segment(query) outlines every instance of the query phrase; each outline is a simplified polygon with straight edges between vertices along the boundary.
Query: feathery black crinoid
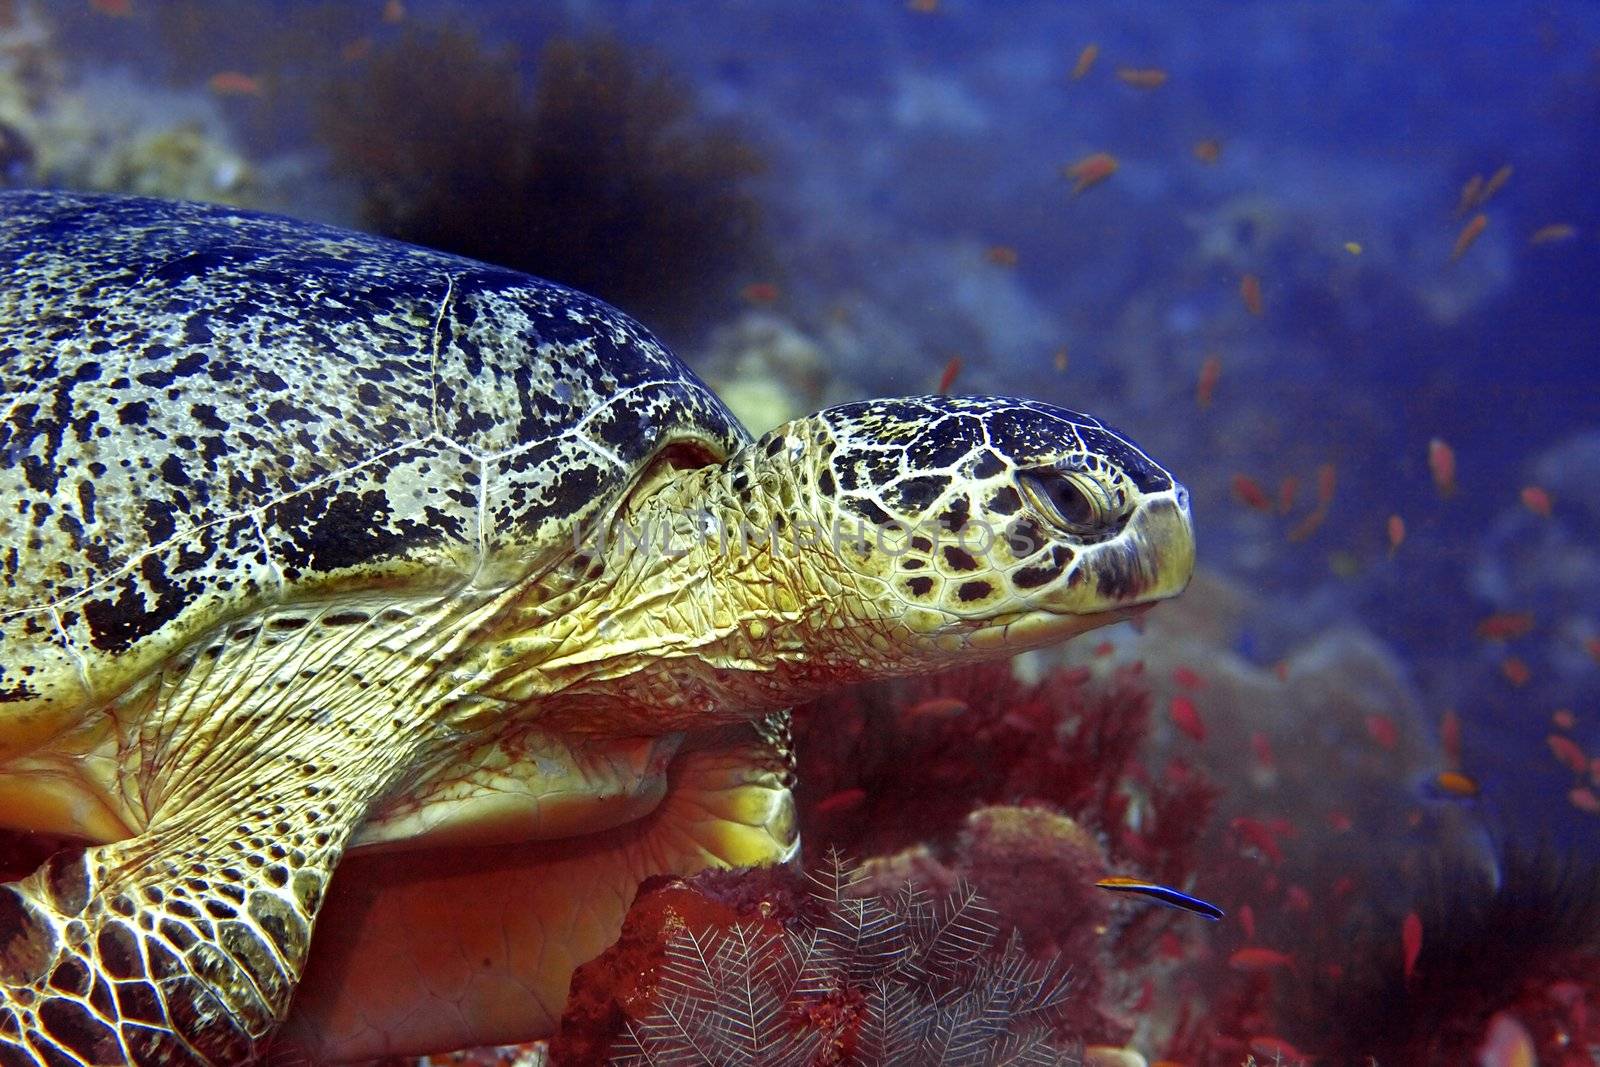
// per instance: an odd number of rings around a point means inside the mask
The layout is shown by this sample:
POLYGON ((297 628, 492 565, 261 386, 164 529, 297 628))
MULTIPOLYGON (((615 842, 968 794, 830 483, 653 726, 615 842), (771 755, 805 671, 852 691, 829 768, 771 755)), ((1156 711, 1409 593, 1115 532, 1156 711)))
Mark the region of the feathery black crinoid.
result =
POLYGON ((628 1067, 819 1067, 825 1065, 872 1067, 1003 1067, 1078 1063, 1052 1026, 1070 989, 1069 975, 1060 962, 1031 960, 1015 933, 1001 943, 994 912, 968 885, 936 898, 907 883, 886 899, 861 893, 862 872, 831 851, 821 868, 810 875, 815 912, 788 925, 744 921, 721 929, 682 929, 668 941, 655 1011, 629 1025, 610 1062, 628 1067))

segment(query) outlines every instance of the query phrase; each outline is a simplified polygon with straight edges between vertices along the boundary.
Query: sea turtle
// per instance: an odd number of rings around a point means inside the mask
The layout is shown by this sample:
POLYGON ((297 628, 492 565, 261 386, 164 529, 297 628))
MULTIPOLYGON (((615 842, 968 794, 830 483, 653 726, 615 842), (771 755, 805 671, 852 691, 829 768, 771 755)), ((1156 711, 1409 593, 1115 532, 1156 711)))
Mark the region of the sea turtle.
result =
POLYGON ((1187 493, 1164 469, 1098 420, 1025 399, 930 396, 844 404, 751 438, 702 382, 636 323, 593 298, 522 274, 353 232, 210 205, 28 191, 0 195, 0 494, 0 825, 78 839, 22 880, 0 886, 0 1064, 239 1064, 285 1048, 304 1062, 535 1036, 560 1011, 571 969, 611 940, 638 880, 652 873, 785 860, 797 847, 784 740, 785 707, 841 683, 1008 655, 1119 619, 1184 587, 1194 562, 1187 493))

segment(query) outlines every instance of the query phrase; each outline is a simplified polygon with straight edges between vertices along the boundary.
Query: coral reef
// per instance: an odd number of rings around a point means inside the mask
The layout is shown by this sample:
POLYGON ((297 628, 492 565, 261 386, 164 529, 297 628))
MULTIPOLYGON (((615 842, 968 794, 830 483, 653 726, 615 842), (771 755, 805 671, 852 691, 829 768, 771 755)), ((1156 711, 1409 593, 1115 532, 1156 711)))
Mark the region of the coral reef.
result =
MULTIPOLYGON (((1108 873, 1136 874, 1177 885, 1193 883, 1198 846, 1219 790, 1202 775, 1176 759, 1154 773, 1139 760, 1152 725, 1148 680, 1141 668, 1102 656, 1091 666, 1043 671, 1035 682, 1020 680, 1009 663, 972 667, 942 675, 862 686, 822 706, 798 709, 795 720, 799 810, 810 850, 838 848, 867 856, 849 899, 878 901, 877 921, 917 928, 908 913, 964 892, 984 898, 990 946, 1021 953, 1033 967, 1060 959, 1072 967, 1072 993, 1051 1008, 1056 1032, 1081 1040, 1101 1063, 1139 1062, 1126 1043, 1153 1033, 1156 991, 1183 958, 1197 956, 1201 922, 1181 913, 1116 899, 1093 885, 1108 873)), ((788 998, 795 964, 789 954, 794 930, 830 931, 829 908, 786 869, 703 873, 689 882, 655 882, 642 888, 616 945, 577 973, 552 1063, 598 1063, 621 1050, 613 1043, 633 1026, 634 1056, 686 1039, 678 1023, 725 1032, 733 1024, 689 1007, 712 1001, 706 985, 730 981, 721 969, 767 952, 791 962, 760 969, 762 1004, 788 998), (671 949, 672 938, 692 929, 698 938, 671 949), (676 985, 665 989, 662 975, 675 974, 676 985), (723 960, 706 971, 700 958, 723 960)), ((808 1010, 812 1028, 860 1026, 860 1003, 850 1001, 808 1010)))
POLYGON ((204 200, 263 207, 271 201, 270 183, 240 150, 215 103, 184 93, 157 88, 118 72, 89 71, 70 78, 53 25, 32 4, 17 4, 0 27, 0 130, 4 130, 0 184, 16 186, 47 185, 204 200))
MULTIPOLYGON (((904 890, 907 885, 948 892, 968 883, 989 902, 1004 933, 1018 935, 1034 956, 1070 960, 1074 968, 1074 995, 1061 1006, 1060 1026, 1066 1032, 1099 1042, 1126 1042, 1134 1027, 1111 1011, 1107 985, 1116 985, 1106 932, 1113 924, 1113 900, 1093 885, 1110 867, 1098 840, 1071 819, 1044 809, 996 806, 973 810, 952 846, 937 849, 922 845, 868 861, 862 866, 868 885, 880 895, 904 890)), ((1138 915, 1155 916, 1161 913, 1142 909, 1138 915)))
POLYGON ((381 42, 337 79, 317 103, 317 126, 338 170, 360 189, 366 224, 386 234, 557 280, 603 297, 671 334, 698 325, 708 310, 730 305, 736 278, 760 273, 759 210, 749 184, 765 165, 749 141, 696 119, 694 96, 652 56, 609 39, 554 39, 538 55, 532 95, 525 93, 514 54, 489 48, 467 30, 410 25, 396 41, 381 42))
POLYGON ((1256 921, 1257 945, 1275 945, 1285 951, 1240 947, 1195 964, 1188 979, 1207 990, 1204 1007, 1193 1006, 1166 1051, 1168 1057, 1198 1067, 1234 1067, 1261 1035, 1271 1034, 1319 1062, 1400 1064, 1440 1067, 1473 1062, 1496 1019, 1510 1016, 1526 1031, 1539 1063, 1585 1067, 1600 1039, 1600 905, 1592 890, 1598 873, 1593 859, 1547 843, 1539 847, 1498 845, 1491 863, 1469 850, 1432 853, 1423 870, 1391 871, 1382 891, 1347 885, 1327 894, 1305 894, 1302 905, 1285 915, 1256 921), (1420 933, 1417 952, 1408 964, 1403 930, 1410 921, 1420 933))
POLYGON ((841 377, 831 356, 816 340, 779 315, 766 311, 747 311, 736 319, 713 330, 702 349, 687 357, 698 373, 711 385, 746 426, 756 434, 832 403, 842 402, 862 395, 859 389, 841 377))
POLYGON ((827 706, 797 709, 795 731, 803 834, 812 847, 831 846, 869 857, 954 837, 975 807, 993 804, 1041 805, 1069 817, 1102 839, 1110 862, 1136 865, 1146 876, 1178 884, 1193 867, 1193 852, 1216 795, 1214 787, 1178 759, 1154 775, 1138 761, 1150 725, 1151 701, 1144 671, 1138 663, 1051 670, 1037 683, 1021 682, 1009 664, 993 664, 855 689, 827 706))
POLYGON ((1001 942, 994 912, 965 883, 932 895, 908 883, 879 896, 862 874, 833 853, 810 877, 809 892, 802 893, 792 872, 778 870, 655 881, 642 888, 616 947, 577 973, 571 1007, 551 1051, 551 1064, 616 1063, 851 1065, 1067 1064, 1070 1051, 1053 1037, 1071 983, 1058 960, 1031 958, 1015 933, 1001 942))
POLYGON ((1047 670, 1034 682, 1020 680, 1010 664, 980 665, 941 675, 861 687, 824 707, 798 709, 794 725, 800 784, 797 791, 805 841, 867 854, 866 868, 880 888, 906 878, 938 887, 966 879, 994 903, 1003 929, 1019 929, 1030 946, 1060 953, 1076 968, 1079 990, 1067 1009, 1073 1031, 1092 1044, 1119 1045, 1149 1030, 1156 983, 1193 945, 1201 924, 1180 913, 1137 904, 1114 907, 1092 883, 1110 872, 1133 875, 1176 886, 1192 887, 1219 787, 1179 758, 1153 771, 1141 761, 1152 724, 1149 679, 1140 666, 1101 655, 1092 664, 1047 670))
POLYGON ((128 124, 127 133, 111 150, 94 154, 81 165, 58 157, 44 160, 49 176, 78 187, 153 196, 259 206, 267 195, 259 176, 244 156, 196 120, 151 128, 139 120, 128 124))
MULTIPOLYGON (((1293 826, 1276 847, 1297 854, 1372 853, 1393 835, 1395 817, 1421 800, 1418 784, 1440 769, 1441 754, 1405 666, 1390 648, 1363 628, 1345 623, 1309 632, 1289 614, 1257 601, 1213 574, 1201 573, 1183 597, 1150 613, 1142 634, 1126 634, 1113 659, 1133 659, 1144 664, 1146 685, 1158 709, 1147 759, 1181 758, 1229 787, 1218 800, 1217 817, 1200 847, 1209 854, 1224 848, 1237 820, 1293 826), (1188 712, 1200 723, 1201 737, 1187 733, 1179 720, 1188 712)), ((1081 644, 1065 649, 1065 658, 1084 667, 1098 662, 1094 647, 1081 644)))

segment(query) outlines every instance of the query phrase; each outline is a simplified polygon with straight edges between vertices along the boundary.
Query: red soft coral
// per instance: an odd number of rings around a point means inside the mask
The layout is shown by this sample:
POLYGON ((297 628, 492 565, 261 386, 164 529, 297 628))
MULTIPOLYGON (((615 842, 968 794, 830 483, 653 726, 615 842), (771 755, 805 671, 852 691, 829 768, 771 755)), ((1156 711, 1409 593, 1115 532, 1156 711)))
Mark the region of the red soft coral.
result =
POLYGON ((1181 874, 1190 863, 1196 827, 1207 819, 1214 793, 1199 775, 1174 772, 1151 784, 1135 762, 1150 725, 1150 698, 1138 664, 1096 672, 1086 668, 1052 670, 1036 685, 1016 680, 1009 663, 968 667, 939 675, 860 687, 838 700, 796 710, 795 729, 802 824, 805 840, 872 856, 951 836, 973 808, 990 803, 1049 806, 1106 838, 1113 861, 1161 859, 1163 878, 1181 874), (1138 803, 1138 825, 1129 817, 1138 803))
POLYGON ((637 896, 618 944, 575 975, 573 996, 551 1053, 553 1065, 764 1062, 816 1067, 895 1062, 986 1065, 993 1063, 1066 1064, 1069 1056, 1052 1038, 1068 988, 1065 971, 1055 960, 1031 961, 1015 936, 1000 942, 992 910, 965 884, 935 897, 906 884, 881 897, 835 854, 814 874, 808 897, 797 896, 792 873, 779 869, 652 880, 637 896))

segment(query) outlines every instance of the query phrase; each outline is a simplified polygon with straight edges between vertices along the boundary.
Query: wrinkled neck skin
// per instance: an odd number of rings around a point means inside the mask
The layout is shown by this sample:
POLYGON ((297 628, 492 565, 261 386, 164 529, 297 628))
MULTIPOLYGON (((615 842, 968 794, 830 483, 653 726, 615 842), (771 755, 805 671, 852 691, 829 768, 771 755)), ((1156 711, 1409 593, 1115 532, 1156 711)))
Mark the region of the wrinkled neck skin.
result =
POLYGON ((506 699, 535 702, 537 720, 582 734, 603 725, 606 733, 653 733, 751 719, 853 681, 915 670, 904 651, 913 645, 891 620, 863 617, 861 598, 824 548, 810 547, 792 524, 797 513, 793 477, 747 447, 718 466, 654 471, 641 482, 618 518, 602 530, 581 532, 574 558, 525 600, 516 630, 533 637, 511 642, 521 663, 494 683, 506 699))

